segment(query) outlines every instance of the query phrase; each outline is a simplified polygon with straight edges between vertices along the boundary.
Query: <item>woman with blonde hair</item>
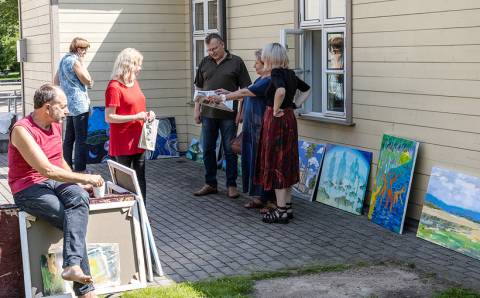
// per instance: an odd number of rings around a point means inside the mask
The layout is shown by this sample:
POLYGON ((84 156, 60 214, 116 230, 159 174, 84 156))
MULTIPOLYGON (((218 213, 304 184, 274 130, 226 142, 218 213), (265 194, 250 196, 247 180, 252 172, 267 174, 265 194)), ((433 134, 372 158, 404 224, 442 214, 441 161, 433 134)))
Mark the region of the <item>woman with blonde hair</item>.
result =
POLYGON ((81 172, 85 172, 86 168, 88 149, 86 142, 87 137, 90 99, 88 95, 87 87, 93 86, 93 81, 84 62, 84 58, 90 45, 86 39, 80 37, 76 37, 70 42, 69 51, 61 60, 54 81, 55 84, 60 86, 67 96, 67 102, 69 113, 66 119, 66 123, 65 136, 63 144, 63 154, 66 162, 74 171, 81 172))
POLYGON ((299 181, 298 135, 296 119, 294 113, 294 109, 302 105, 309 95, 311 87, 295 75, 293 70, 288 69, 288 58, 286 50, 283 46, 277 43, 272 43, 265 46, 262 53, 265 71, 271 72, 271 81, 265 93, 267 107, 264 115, 256 166, 255 177, 255 183, 261 184, 265 190, 274 189, 277 200, 277 208, 269 211, 263 216, 263 221, 267 223, 288 223, 293 217, 291 197, 291 187, 299 181), (296 89, 302 92, 295 100, 296 89))
POLYGON ((156 118, 153 111, 146 112, 146 100, 138 82, 137 78, 141 70, 143 60, 143 56, 136 49, 130 48, 126 48, 120 52, 115 61, 110 81, 105 92, 106 108, 105 117, 107 122, 110 123, 110 132, 109 155, 113 157, 118 162, 136 171, 137 176, 143 197, 146 203, 145 155, 144 149, 138 148, 138 145, 144 121, 151 121, 156 118))

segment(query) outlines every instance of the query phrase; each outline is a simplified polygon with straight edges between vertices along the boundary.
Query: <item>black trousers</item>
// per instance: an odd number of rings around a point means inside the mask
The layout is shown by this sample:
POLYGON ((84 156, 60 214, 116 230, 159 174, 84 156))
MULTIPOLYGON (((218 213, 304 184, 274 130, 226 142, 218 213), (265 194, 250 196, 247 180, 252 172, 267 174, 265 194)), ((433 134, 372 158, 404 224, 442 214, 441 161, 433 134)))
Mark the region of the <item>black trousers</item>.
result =
POLYGON ((144 153, 132 155, 115 156, 115 161, 134 170, 136 173, 139 184, 142 194, 143 199, 146 205, 146 189, 145 166, 145 151, 144 153))

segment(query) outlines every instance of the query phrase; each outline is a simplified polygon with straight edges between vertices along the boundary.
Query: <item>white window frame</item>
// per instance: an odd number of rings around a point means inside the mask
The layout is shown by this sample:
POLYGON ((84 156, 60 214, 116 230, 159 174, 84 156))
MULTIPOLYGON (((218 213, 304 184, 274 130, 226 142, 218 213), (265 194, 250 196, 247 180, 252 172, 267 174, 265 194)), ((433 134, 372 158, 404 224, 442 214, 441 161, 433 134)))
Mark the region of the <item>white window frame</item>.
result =
MULTIPOLYGON (((219 18, 220 14, 218 10, 220 6, 220 0, 213 0, 217 2, 217 28, 211 29, 208 28, 208 3, 212 1, 212 0, 191 0, 192 6, 192 13, 191 17, 192 23, 192 68, 193 76, 194 78, 196 73, 198 66, 197 68, 196 53, 196 40, 204 40, 207 35, 211 33, 219 33, 220 20, 219 18), (196 22, 195 16, 196 18, 195 3, 203 3, 203 30, 196 30, 195 26, 196 22)), ((204 57, 207 53, 206 47, 204 47, 204 57)))
MULTIPOLYGON (((327 0, 321 0, 320 10, 324 10, 318 14, 321 17, 317 20, 305 21, 305 0, 297 0, 299 3, 299 21, 298 29, 282 29, 280 35, 280 42, 285 46, 287 41, 287 34, 297 34, 301 36, 300 40, 300 44, 297 50, 297 58, 299 65, 303 65, 303 70, 298 70, 297 74, 305 74, 313 77, 313 63, 314 59, 320 59, 313 54, 312 35, 312 31, 321 31, 321 87, 321 99, 314 99, 312 94, 310 99, 305 102, 303 108, 299 110, 301 118, 338 123, 348 125, 352 125, 352 91, 351 44, 351 14, 352 0, 345 0, 345 17, 327 19, 327 0), (344 94, 344 112, 332 111, 328 111, 328 89, 327 74, 336 73, 344 75, 343 96, 344 94), (344 39, 344 52, 343 70, 328 70, 328 42, 327 37, 329 33, 343 33, 344 39), (321 112, 313 112, 313 100, 321 100, 321 112)), ((320 86, 311 86, 317 88, 320 86)))

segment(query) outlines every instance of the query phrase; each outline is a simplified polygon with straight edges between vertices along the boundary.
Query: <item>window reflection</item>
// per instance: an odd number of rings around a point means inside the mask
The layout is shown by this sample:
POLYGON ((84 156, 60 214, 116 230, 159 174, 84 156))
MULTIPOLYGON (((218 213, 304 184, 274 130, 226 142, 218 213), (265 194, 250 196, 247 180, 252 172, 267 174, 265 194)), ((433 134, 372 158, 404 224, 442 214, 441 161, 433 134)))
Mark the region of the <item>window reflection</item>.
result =
POLYGON ((327 109, 330 111, 340 112, 344 112, 344 74, 327 74, 327 109))
POLYGON ((327 35, 328 43, 328 69, 343 69, 344 65, 344 38, 343 33, 330 33, 327 35))

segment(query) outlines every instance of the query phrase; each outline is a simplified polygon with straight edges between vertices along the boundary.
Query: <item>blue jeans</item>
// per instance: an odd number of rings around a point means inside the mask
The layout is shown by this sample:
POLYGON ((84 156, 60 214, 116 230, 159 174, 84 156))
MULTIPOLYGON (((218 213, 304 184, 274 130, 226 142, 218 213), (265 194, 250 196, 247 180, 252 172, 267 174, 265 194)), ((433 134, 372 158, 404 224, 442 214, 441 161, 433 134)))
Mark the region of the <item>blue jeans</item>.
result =
MULTIPOLYGON (((85 240, 86 236, 89 213, 89 194, 76 184, 62 183, 52 180, 46 180, 46 181, 33 185, 15 194, 14 199, 15 203, 20 209, 46 221, 63 231, 64 235, 63 250, 63 267, 75 265, 79 265, 86 275, 90 275, 86 244, 85 240)), ((95 289, 92 284, 86 285, 74 282, 73 287, 76 295, 83 295, 95 289)))
POLYGON ((213 187, 217 187, 217 181, 216 177, 217 169, 216 142, 219 130, 221 134, 222 144, 224 149, 226 162, 226 175, 227 179, 226 184, 227 187, 236 187, 237 171, 237 155, 232 152, 230 142, 236 136, 237 128, 234 119, 218 119, 202 117, 203 159, 204 157, 205 175, 205 183, 213 187))
POLYGON ((87 156, 88 152, 88 147, 86 143, 88 128, 88 124, 89 112, 88 112, 75 116, 67 116, 66 123, 65 136, 63 146, 63 150, 64 158, 70 167, 76 171, 85 171, 86 169, 87 156), (74 151, 73 164, 72 168, 72 157, 74 151))

